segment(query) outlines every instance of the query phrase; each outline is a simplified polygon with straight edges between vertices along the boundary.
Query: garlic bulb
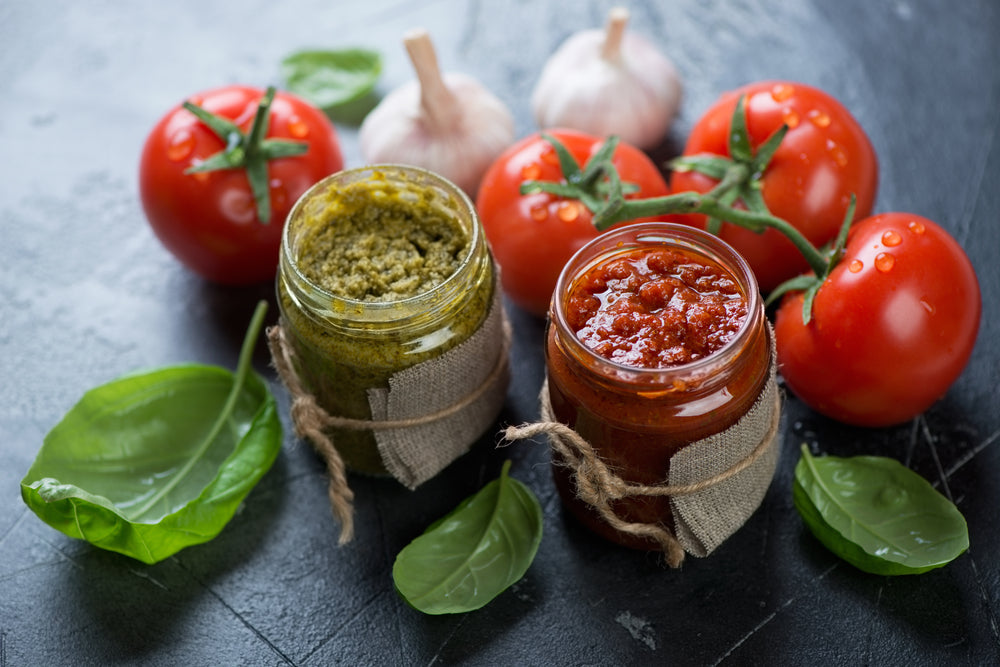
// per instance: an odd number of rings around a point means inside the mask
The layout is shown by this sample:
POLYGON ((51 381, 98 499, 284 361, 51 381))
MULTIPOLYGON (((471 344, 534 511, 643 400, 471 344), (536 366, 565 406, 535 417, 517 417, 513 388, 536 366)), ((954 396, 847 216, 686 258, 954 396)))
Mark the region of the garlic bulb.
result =
POLYGON ((404 36, 404 43, 418 78, 390 92, 366 117, 360 129, 359 138, 362 155, 368 163, 400 163, 422 167, 440 174, 474 197, 483 174, 490 165, 514 140, 514 121, 506 105, 474 79, 464 74, 440 72, 432 43, 426 30, 417 29, 404 36))
POLYGON ((532 95, 531 104, 535 119, 540 127, 565 127, 600 136, 617 135, 624 141, 642 149, 653 149, 664 139, 679 107, 681 92, 681 82, 674 65, 648 41, 637 34, 625 32, 629 11, 621 7, 610 10, 605 30, 585 30, 570 36, 546 62, 532 95))

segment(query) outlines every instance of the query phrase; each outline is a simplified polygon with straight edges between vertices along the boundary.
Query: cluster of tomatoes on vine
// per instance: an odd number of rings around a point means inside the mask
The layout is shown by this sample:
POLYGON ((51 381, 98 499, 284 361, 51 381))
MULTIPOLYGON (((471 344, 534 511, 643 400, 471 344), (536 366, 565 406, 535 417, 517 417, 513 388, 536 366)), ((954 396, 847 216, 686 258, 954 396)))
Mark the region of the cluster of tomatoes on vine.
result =
MULTIPOLYGON (((479 185, 476 205, 510 300, 539 317, 545 315, 560 271, 576 250, 613 224, 662 219, 709 229, 734 247, 750 263, 761 289, 775 305, 774 326, 780 371, 790 389, 815 410, 845 423, 876 427, 903 422, 925 411, 955 382, 969 360, 978 330, 981 307, 977 277, 963 249, 939 224, 911 212, 872 213, 878 182, 878 160, 868 136, 848 110, 829 94, 798 82, 758 82, 724 94, 695 122, 681 156, 673 161, 669 180, 644 152, 623 142, 564 129, 530 135, 510 147, 489 168, 479 185)), ((239 285, 273 280, 284 221, 296 200, 315 182, 344 166, 335 128, 323 112, 294 94, 229 85, 189 100, 166 114, 147 137, 140 165, 140 190, 145 212, 157 236, 188 268, 217 283, 239 285)))
POLYGON ((613 224, 644 220, 665 220, 709 229, 733 246, 749 262, 761 289, 775 305, 774 328, 780 372, 790 390, 816 411, 842 422, 866 427, 898 424, 925 412, 955 382, 969 360, 978 330, 981 306, 978 279, 963 249, 939 224, 919 215, 901 212, 871 213, 878 185, 878 158, 864 129, 842 104, 822 90, 798 83, 768 81, 751 84, 725 94, 694 124, 681 157, 673 161, 669 183, 649 157, 631 146, 573 132, 556 130, 527 137, 499 158, 481 182, 476 203, 501 271, 505 291, 516 304, 540 316, 545 312, 560 269, 579 247, 613 224))

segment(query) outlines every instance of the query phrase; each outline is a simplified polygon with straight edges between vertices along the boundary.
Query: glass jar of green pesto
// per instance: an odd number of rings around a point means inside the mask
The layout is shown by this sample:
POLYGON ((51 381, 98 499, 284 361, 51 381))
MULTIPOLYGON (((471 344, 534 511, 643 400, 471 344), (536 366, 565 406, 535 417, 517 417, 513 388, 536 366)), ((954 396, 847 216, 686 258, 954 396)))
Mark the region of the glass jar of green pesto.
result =
MULTIPOLYGON (((325 411, 333 417, 372 422, 375 428, 331 427, 330 436, 349 470, 375 475, 396 474, 387 463, 386 445, 377 421, 426 416, 412 412, 446 412, 467 390, 448 398, 455 381, 441 372, 467 380, 458 348, 475 344, 477 349, 463 351, 485 373, 507 359, 496 357, 503 344, 501 326, 485 326, 502 315, 492 259, 473 204, 458 187, 430 171, 402 165, 380 165, 341 171, 322 180, 303 195, 290 212, 284 232, 277 283, 278 299, 285 336, 294 354, 294 367, 299 379, 325 411), (453 362, 435 370, 434 361, 453 358, 453 362), (419 373, 407 383, 404 377, 415 368, 419 373), (394 414, 392 405, 409 404, 394 414), (418 375, 429 367, 431 375, 418 375)), ((473 410, 471 416, 452 415, 452 423, 436 425, 451 438, 463 438, 467 448, 495 418, 504 399, 494 391, 491 403, 473 410)), ((420 447, 441 438, 425 432, 420 447)), ((400 440, 398 431, 387 435, 400 440)))

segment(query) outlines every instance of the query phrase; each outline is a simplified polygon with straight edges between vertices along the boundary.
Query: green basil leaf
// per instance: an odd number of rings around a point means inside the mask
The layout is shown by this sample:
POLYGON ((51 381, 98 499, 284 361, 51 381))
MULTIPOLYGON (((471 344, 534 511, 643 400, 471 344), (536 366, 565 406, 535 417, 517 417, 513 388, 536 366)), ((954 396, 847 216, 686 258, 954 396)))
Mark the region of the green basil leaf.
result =
POLYGON ((964 518, 955 505, 932 487, 925 479, 891 458, 872 456, 845 458, 830 456, 813 458, 804 444, 801 457, 796 467, 793 500, 805 523, 819 540, 835 554, 865 572, 884 575, 918 574, 945 565, 963 553, 969 546, 967 526, 964 518))
POLYGON ((306 50, 293 53, 282 60, 282 68, 288 90, 303 97, 322 109, 326 110, 359 99, 372 91, 381 73, 382 65, 381 55, 375 51, 355 48, 340 50, 306 50))
POLYGON ((282 428, 274 399, 264 381, 249 368, 253 350, 267 304, 259 304, 247 334, 236 373, 214 366, 187 364, 127 375, 88 391, 47 435, 35 460, 21 483, 22 500, 46 523, 67 535, 148 563, 159 562, 183 548, 215 537, 232 517, 244 497, 272 465, 282 444, 282 428))
POLYGON ((504 463, 501 475, 436 522, 398 554, 393 567, 393 577, 397 590, 411 606, 427 614, 463 613, 482 607, 522 577, 535 557, 542 535, 542 513, 538 500, 527 486, 508 476, 510 460, 504 463))

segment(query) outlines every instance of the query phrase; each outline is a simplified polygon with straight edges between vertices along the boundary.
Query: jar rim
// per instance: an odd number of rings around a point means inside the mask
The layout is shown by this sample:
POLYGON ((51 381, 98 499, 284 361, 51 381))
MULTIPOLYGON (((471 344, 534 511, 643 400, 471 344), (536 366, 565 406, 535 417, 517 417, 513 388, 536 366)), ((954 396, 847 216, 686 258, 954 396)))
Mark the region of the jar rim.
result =
POLYGON ((456 185, 436 172, 416 166, 392 163, 380 163, 345 169, 332 173, 318 181, 303 193, 290 210, 282 235, 280 263, 283 271, 291 272, 297 283, 308 286, 314 301, 324 301, 330 305, 322 310, 348 310, 356 312, 364 311, 380 319, 379 314, 397 313, 420 305, 431 297, 461 289, 460 281, 470 265, 476 261, 478 248, 483 242, 481 225, 477 224, 476 209, 468 195, 456 185), (342 183, 346 185, 368 180, 374 183, 393 182, 393 176, 397 176, 396 181, 438 188, 444 197, 451 198, 457 203, 456 219, 469 218, 469 224, 462 223, 470 237, 457 267, 449 276, 427 291, 400 299, 380 301, 368 301, 339 295, 317 284, 303 273, 292 251, 292 222, 310 200, 342 183))
POLYGON ((747 338, 758 328, 763 317, 763 304, 756 279, 747 261, 734 248, 719 237, 698 228, 677 223, 653 221, 629 224, 606 231, 580 248, 564 266, 557 281, 550 309, 550 320, 566 335, 561 337, 576 354, 581 356, 591 365, 620 380, 646 383, 663 382, 682 376, 686 378, 710 374, 712 370, 739 354, 747 338), (684 249, 710 259, 732 274, 747 300, 747 315, 734 336, 722 346, 707 356, 689 362, 661 368, 649 368, 629 365, 603 357, 584 344, 569 325, 566 315, 566 298, 573 281, 582 273, 613 256, 635 249, 657 245, 684 249))

